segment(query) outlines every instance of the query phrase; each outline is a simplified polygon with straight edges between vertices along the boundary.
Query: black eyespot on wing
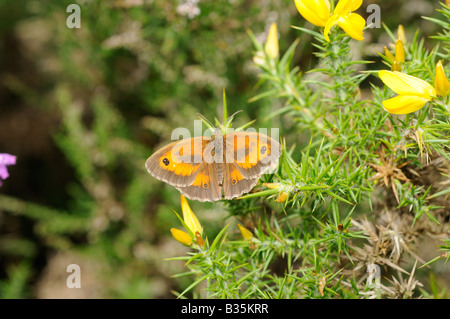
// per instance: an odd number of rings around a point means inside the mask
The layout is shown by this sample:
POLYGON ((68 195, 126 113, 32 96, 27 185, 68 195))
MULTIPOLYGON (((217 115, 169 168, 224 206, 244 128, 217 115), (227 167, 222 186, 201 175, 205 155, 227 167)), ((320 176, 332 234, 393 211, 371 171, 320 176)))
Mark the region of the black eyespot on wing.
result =
POLYGON ((162 161, 164 165, 168 166, 170 163, 170 161, 166 158, 165 157, 162 161))
POLYGON ((208 184, 206 183, 204 183, 203 187, 206 188, 208 188, 208 184))
POLYGON ((260 152, 262 155, 266 153, 267 149, 267 147, 266 146, 262 146, 260 150, 260 152))

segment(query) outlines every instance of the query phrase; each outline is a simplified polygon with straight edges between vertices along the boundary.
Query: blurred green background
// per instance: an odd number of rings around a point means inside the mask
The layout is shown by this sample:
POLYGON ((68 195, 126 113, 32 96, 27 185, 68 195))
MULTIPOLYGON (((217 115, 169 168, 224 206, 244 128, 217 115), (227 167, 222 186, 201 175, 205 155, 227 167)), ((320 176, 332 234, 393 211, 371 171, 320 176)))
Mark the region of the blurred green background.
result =
MULTIPOLYGON (((154 179, 145 171, 144 162, 157 148, 167 143, 174 128, 182 126, 191 130, 198 111, 210 120, 222 113, 222 88, 226 89, 229 113, 243 109, 235 121, 238 126, 254 119, 261 119, 284 102, 276 100, 262 100, 249 104, 248 99, 261 92, 258 82, 258 69, 253 63, 253 46, 246 31, 248 27, 263 42, 272 21, 278 24, 282 52, 300 35, 291 25, 313 27, 298 14, 293 1, 195 0, 36 1, 3 0, 0 5, 0 152, 17 155, 17 165, 9 167, 10 177, 0 189, 0 298, 173 298, 172 290, 180 291, 191 282, 189 278, 175 280, 169 276, 183 271, 183 264, 163 259, 183 254, 186 249, 170 237, 169 228, 180 226, 172 209, 180 212, 179 194, 176 189, 154 179), (81 265, 82 289, 66 289, 67 266, 73 263, 81 265), (81 8, 81 29, 71 29, 66 26, 67 6, 76 2, 81 8)), ((365 1, 358 12, 367 18, 366 7, 373 2, 381 7, 381 20, 393 31, 402 23, 410 40, 418 28, 422 37, 434 34, 437 26, 424 20, 420 16, 434 16, 438 1, 415 0, 411 1, 365 1)), ((382 68, 378 54, 390 41, 383 28, 366 30, 364 42, 354 44, 354 58, 376 61, 369 68, 382 68)), ((222 203, 207 204, 190 201, 208 236, 214 236, 226 222, 227 213, 222 203)), ((302 33, 293 64, 306 71, 316 66, 310 37, 302 33)), ((305 142, 305 137, 285 133, 289 144, 305 142)), ((290 118, 276 118, 274 125, 289 123, 290 118)))

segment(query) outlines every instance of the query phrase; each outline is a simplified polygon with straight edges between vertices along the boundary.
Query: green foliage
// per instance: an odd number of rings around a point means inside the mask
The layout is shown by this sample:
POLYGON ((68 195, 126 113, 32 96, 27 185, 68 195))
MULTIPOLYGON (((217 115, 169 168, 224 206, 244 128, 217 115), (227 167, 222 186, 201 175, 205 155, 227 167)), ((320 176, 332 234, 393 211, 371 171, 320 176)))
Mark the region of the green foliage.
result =
POLYGON ((30 266, 23 263, 8 269, 8 280, 0 281, 0 296, 5 299, 19 299, 28 297, 27 292, 27 283, 30 278, 31 272, 30 266))

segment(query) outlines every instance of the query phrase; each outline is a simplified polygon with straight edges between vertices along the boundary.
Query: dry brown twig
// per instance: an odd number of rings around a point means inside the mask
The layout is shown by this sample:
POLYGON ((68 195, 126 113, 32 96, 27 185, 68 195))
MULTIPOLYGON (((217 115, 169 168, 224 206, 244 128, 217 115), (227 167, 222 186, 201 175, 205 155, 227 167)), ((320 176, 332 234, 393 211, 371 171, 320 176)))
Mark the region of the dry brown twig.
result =
POLYGON ((399 165, 395 162, 398 161, 391 155, 387 158, 385 154, 383 147, 379 153, 379 156, 381 160, 382 165, 370 163, 368 164, 371 166, 378 172, 368 180, 377 180, 382 179, 386 187, 389 187, 389 181, 398 204, 400 203, 397 190, 395 186, 394 179, 395 179, 407 182, 409 180, 404 174, 401 169, 406 166, 410 162, 406 162, 399 165))

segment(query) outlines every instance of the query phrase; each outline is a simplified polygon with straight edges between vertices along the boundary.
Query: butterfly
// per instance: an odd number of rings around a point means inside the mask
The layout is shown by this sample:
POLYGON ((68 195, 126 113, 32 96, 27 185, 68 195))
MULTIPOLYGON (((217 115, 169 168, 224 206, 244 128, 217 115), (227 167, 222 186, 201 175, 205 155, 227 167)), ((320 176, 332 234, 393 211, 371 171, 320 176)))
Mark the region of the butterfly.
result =
POLYGON ((167 145, 157 151, 147 159, 145 165, 148 172, 154 177, 175 187, 187 198, 200 201, 213 201, 238 197, 248 192, 255 186, 261 175, 279 159, 281 152, 281 145, 272 138, 260 133, 248 131, 238 131, 222 134, 222 130, 216 127, 211 137, 203 136, 183 139, 167 145))

